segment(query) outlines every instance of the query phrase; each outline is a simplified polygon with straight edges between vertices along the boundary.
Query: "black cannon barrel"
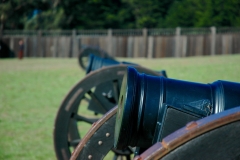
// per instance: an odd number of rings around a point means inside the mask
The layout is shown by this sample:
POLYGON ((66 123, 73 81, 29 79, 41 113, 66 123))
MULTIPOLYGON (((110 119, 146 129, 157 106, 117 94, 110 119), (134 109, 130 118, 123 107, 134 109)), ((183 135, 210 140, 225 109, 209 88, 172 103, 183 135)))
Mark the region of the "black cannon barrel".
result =
POLYGON ((223 111, 240 105, 240 83, 224 81, 219 80, 209 84, 204 84, 179 80, 164 78, 166 77, 157 77, 139 73, 132 67, 128 67, 127 73, 124 76, 121 88, 118 105, 118 110, 115 127, 114 144, 115 148, 120 149, 124 148, 128 146, 147 148, 158 141, 165 136, 178 129, 186 125, 186 123, 213 114, 218 113, 223 111))
POLYGON ((120 62, 113 59, 103 58, 100 57, 93 54, 90 54, 88 60, 88 65, 86 70, 86 74, 90 73, 92 71, 99 69, 103 67, 114 65, 124 64, 129 65, 138 65, 133 63, 127 62, 120 62))

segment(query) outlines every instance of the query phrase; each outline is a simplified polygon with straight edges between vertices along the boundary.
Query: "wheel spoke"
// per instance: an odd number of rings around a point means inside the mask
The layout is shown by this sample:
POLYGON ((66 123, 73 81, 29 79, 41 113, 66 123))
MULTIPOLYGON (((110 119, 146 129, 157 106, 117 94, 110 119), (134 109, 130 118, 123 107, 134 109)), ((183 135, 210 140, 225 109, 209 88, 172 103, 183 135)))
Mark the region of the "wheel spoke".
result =
POLYGON ((92 99, 98 107, 102 109, 104 112, 105 114, 108 110, 104 107, 106 106, 102 105, 102 103, 100 101, 91 90, 86 93, 92 98, 92 99))
POLYGON ((83 116, 76 114, 72 117, 78 121, 83 121, 88 123, 91 124, 97 121, 99 119, 97 118, 87 118, 83 116))
POLYGON ((69 146, 71 146, 75 147, 79 144, 80 140, 81 139, 77 139, 73 140, 69 142, 68 141, 69 146))
POLYGON ((89 103, 90 101, 90 99, 88 97, 84 96, 83 95, 83 100, 84 100, 89 103))

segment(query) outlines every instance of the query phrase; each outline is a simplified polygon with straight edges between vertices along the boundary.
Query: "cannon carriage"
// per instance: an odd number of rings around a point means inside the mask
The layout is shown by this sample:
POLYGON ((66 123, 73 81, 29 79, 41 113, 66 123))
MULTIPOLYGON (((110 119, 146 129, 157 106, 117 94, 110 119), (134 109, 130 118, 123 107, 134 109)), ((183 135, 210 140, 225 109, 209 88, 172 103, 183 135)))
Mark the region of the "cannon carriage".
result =
MULTIPOLYGON (((85 130, 87 130, 85 126, 89 123, 89 126, 95 122, 103 115, 111 109, 117 105, 123 76, 126 71, 127 67, 131 65, 135 67, 139 72, 146 73, 157 76, 166 76, 166 71, 154 71, 129 62, 119 62, 113 59, 106 58, 102 58, 93 54, 88 54, 88 65, 85 67, 87 75, 74 86, 69 92, 63 100, 60 106, 55 120, 53 136, 54 136, 54 146, 56 155, 58 159, 70 159, 71 153, 76 147, 82 138, 84 136, 79 133, 85 130), (91 117, 87 117, 86 114, 91 114, 91 117), (87 113, 90 111, 92 113, 87 113)), ((129 156, 133 152, 130 150, 114 150, 114 157, 125 156, 129 156)))
POLYGON ((228 158, 235 159, 239 159, 240 147, 239 139, 240 109, 240 84, 235 82, 219 81, 209 84, 204 84, 168 79, 141 74, 132 69, 128 69, 123 82, 118 102, 118 106, 107 113, 98 121, 92 127, 73 152, 71 159, 101 159, 112 149, 128 149, 133 151, 136 160, 149 159, 169 159, 181 157, 184 159, 201 159, 204 157, 210 159, 224 159, 228 158))

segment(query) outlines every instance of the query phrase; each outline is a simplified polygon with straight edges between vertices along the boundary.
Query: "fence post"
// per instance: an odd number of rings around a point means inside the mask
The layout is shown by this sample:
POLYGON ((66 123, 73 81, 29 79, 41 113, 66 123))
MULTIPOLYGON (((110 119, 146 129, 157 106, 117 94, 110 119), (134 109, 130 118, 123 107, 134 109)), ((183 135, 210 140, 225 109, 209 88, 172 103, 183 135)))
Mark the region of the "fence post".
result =
POLYGON ((148 31, 147 28, 143 28, 143 55, 140 55, 140 57, 146 57, 147 56, 147 52, 148 40, 147 42, 148 38, 148 33, 147 35, 148 31))
POLYGON ((153 36, 149 36, 148 39, 148 48, 147 57, 150 58, 148 59, 153 58, 153 52, 154 48, 153 50, 154 46, 154 37, 153 36))
POLYGON ((113 56, 112 47, 113 43, 112 42, 112 29, 108 29, 108 35, 106 36, 108 36, 107 40, 108 38, 107 42, 108 40, 108 53, 113 56))
POLYGON ((181 28, 179 27, 176 28, 175 43, 175 57, 180 57, 181 53, 180 52, 180 42, 181 28))
POLYGON ((211 55, 215 55, 215 51, 216 41, 216 27, 212 26, 214 27, 211 27, 211 55))

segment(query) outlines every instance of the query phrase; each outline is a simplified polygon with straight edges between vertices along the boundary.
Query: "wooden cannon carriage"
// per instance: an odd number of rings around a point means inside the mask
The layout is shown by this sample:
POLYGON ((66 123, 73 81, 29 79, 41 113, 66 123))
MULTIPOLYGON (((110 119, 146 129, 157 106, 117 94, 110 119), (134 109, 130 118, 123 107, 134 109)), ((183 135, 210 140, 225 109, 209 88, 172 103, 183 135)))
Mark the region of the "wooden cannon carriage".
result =
MULTIPOLYGON (((83 132, 87 129, 83 126, 86 124, 92 124, 96 121, 111 109, 117 105, 123 76, 126 70, 129 65, 134 65, 139 72, 146 73, 157 76, 166 76, 165 70, 159 72, 150 70, 132 63, 120 62, 109 58, 105 59, 91 55, 89 51, 84 56, 88 55, 89 66, 84 63, 87 75, 74 86, 69 92, 63 100, 60 106, 55 120, 53 137, 54 135, 54 146, 56 155, 58 159, 70 159, 71 153, 76 147, 80 141, 83 136, 79 132, 83 132), (92 118, 86 117, 86 113, 90 111, 91 117, 92 118)), ((125 151, 121 151, 113 150, 116 157, 129 155, 133 152, 125 151)))

